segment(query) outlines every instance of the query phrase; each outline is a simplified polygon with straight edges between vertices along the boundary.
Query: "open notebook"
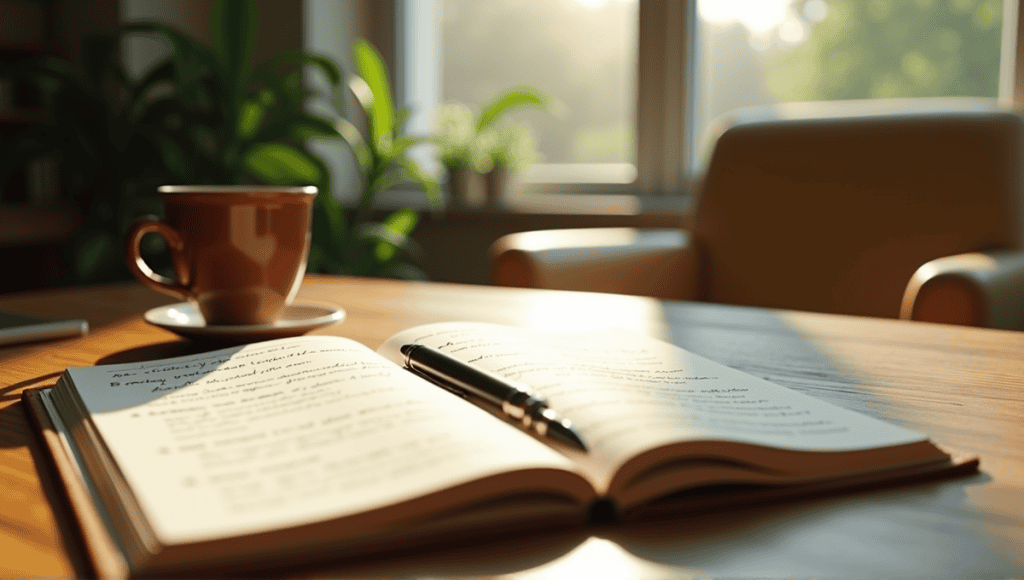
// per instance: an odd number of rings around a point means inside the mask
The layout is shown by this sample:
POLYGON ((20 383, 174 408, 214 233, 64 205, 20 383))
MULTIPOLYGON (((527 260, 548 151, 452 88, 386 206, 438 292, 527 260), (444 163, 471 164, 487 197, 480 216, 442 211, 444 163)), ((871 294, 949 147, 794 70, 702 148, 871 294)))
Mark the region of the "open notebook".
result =
POLYGON ((853 412, 741 372, 657 340, 620 331, 551 333, 476 323, 441 323, 408 329, 389 339, 377 352, 344 337, 308 336, 270 341, 159 361, 68 369, 52 389, 25 392, 25 399, 55 459, 100 575, 121 576, 236 572, 337 558, 459 534, 510 533, 523 527, 585 524, 588 519, 676 513, 861 486, 976 471, 978 461, 954 459, 919 433, 853 412), (402 368, 401 345, 424 344, 494 373, 527 384, 572 422, 590 449, 585 453, 546 442, 402 368))

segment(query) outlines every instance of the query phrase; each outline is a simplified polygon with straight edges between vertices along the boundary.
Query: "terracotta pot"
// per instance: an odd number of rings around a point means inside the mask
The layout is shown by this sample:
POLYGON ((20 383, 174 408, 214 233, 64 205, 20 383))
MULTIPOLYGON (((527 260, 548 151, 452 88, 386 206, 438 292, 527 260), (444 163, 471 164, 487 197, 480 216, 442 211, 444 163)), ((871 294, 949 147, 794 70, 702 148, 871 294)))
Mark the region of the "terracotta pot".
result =
POLYGON ((449 200, 452 205, 471 206, 479 206, 485 203, 485 186, 483 178, 479 173, 465 169, 448 169, 448 188, 449 200))
POLYGON ((489 205, 499 205, 507 196, 511 179, 511 174, 506 167, 496 167, 484 175, 486 191, 486 200, 489 205))

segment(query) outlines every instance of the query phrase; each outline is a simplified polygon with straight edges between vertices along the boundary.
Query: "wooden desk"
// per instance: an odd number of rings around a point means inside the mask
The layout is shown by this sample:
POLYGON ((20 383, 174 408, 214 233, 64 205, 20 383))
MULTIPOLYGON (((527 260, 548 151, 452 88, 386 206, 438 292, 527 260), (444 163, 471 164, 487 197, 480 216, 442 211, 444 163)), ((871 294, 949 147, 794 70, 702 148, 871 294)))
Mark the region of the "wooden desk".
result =
MULTIPOLYGON (((619 326, 658 336, 723 363, 853 409, 929 433, 937 441, 981 456, 983 474, 970 478, 653 523, 633 528, 600 528, 588 534, 541 535, 506 544, 487 543, 470 549, 349 563, 328 575, 479 576, 514 574, 519 577, 841 576, 848 577, 1019 577, 1024 575, 1024 334, 928 324, 660 301, 637 297, 312 276, 307 279, 298 300, 335 303, 347 309, 348 320, 316 332, 348 336, 375 348, 389 335, 410 325, 443 320, 478 320, 542 328, 619 326)), ((170 301, 135 284, 0 296, 0 307, 89 319, 93 329, 82 339, 0 348, 0 577, 75 575, 77 562, 74 534, 57 525, 60 502, 52 502, 53 486, 18 397, 25 387, 51 384, 66 366, 93 364, 101 360, 171 356, 197 349, 174 335, 148 325, 140 318, 145 309, 170 301)))

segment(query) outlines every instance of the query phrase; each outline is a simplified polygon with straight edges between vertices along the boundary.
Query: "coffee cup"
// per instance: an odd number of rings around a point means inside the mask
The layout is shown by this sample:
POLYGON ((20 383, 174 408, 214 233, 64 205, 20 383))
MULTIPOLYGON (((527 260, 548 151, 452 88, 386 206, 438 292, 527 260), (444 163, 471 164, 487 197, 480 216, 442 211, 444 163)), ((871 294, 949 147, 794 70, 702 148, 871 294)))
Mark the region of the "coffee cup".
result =
POLYGON ((195 303, 208 325, 264 325, 274 322, 292 301, 300 286, 306 266, 311 238, 312 207, 317 187, 239 186, 167 186, 157 188, 166 210, 164 219, 148 216, 137 219, 128 230, 125 252, 129 268, 148 288, 195 303), (171 279, 155 272, 140 255, 140 243, 144 235, 153 232, 167 241, 175 277, 171 279))

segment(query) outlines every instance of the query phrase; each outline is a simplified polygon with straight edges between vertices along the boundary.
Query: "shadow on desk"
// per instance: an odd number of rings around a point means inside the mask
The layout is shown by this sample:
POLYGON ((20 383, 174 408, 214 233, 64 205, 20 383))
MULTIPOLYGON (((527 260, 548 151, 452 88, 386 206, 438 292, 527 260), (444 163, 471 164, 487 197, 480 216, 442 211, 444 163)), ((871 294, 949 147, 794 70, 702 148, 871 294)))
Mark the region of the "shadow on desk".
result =
POLYGON ((992 482, 988 475, 981 474, 968 478, 824 498, 811 499, 677 519, 631 523, 608 530, 606 537, 638 559, 659 565, 696 570, 712 576, 756 576, 932 578, 997 577, 1016 567, 1005 547, 999 545, 995 529, 1010 522, 997 521, 966 502, 970 487, 992 482))
POLYGON ((118 351, 103 357, 96 361, 96 365, 104 365, 140 362, 190 355, 218 349, 224 346, 213 343, 182 341, 169 341, 161 343, 150 344, 118 351))
MULTIPOLYGON (((27 388, 44 386, 56 380, 62 373, 58 371, 9 385, 0 389, 0 403, 20 401, 22 391, 27 388)), ((0 408, 1 415, 11 407, 0 408)))

